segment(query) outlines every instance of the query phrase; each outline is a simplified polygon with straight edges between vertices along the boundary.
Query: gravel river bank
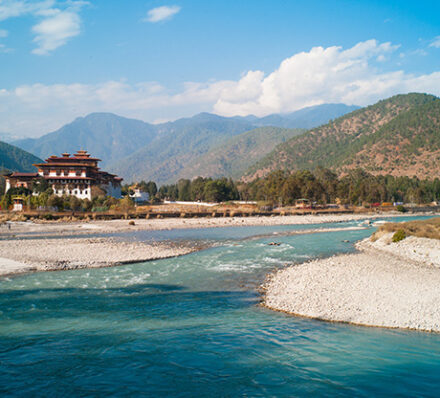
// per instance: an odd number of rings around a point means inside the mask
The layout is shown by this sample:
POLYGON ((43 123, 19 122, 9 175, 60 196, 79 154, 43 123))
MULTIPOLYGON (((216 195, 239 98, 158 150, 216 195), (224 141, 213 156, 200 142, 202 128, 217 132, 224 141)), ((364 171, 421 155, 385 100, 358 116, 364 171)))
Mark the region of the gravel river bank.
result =
POLYGON ((440 241, 426 238, 409 237, 397 243, 391 243, 391 234, 386 234, 373 243, 368 237, 356 245, 360 252, 351 254, 338 255, 330 258, 315 260, 283 269, 272 275, 264 286, 265 291, 264 304, 268 308, 306 317, 330 321, 346 322, 361 325, 411 329, 440 332, 440 288, 440 241))

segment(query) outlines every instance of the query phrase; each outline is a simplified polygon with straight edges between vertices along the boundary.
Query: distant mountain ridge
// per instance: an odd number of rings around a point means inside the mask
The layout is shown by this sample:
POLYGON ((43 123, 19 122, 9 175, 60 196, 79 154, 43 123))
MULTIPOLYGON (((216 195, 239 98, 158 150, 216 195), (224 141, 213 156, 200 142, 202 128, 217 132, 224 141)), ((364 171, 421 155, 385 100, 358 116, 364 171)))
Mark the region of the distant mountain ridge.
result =
POLYGON ((310 130, 279 145, 270 153, 251 167, 245 174, 245 179, 252 179, 277 169, 293 170, 304 169, 313 169, 319 166, 328 167, 340 173, 345 173, 355 168, 362 168, 374 174, 389 174, 397 176, 405 175, 431 178, 440 171, 438 161, 440 154, 440 99, 432 95, 415 93, 399 95, 380 101, 373 105, 354 111, 315 129, 310 130))
POLYGON ((0 171, 37 172, 37 169, 32 165, 42 161, 41 159, 17 147, 4 142, 0 142, 0 171))
POLYGON ((273 114, 259 118, 255 116, 251 115, 243 117, 238 117, 253 123, 254 125, 259 127, 268 126, 286 128, 294 128, 309 129, 326 123, 330 120, 361 108, 359 106, 353 105, 349 106, 344 104, 323 104, 300 109, 291 113, 273 114))
POLYGON ((138 120, 125 118, 109 113, 93 113, 84 117, 80 117, 56 131, 45 135, 36 139, 27 139, 14 141, 13 144, 22 148, 43 158, 56 154, 60 154, 64 152, 69 152, 73 153, 79 149, 85 149, 103 160, 103 166, 127 156, 135 151, 140 147, 147 145, 156 137, 156 131, 154 126, 138 120))
MULTIPOLYGON (((65 152, 73 152, 79 149, 85 149, 103 160, 102 167, 123 177, 127 181, 143 179, 156 181, 160 183, 172 182, 181 177, 189 177, 205 174, 206 168, 204 162, 197 161, 216 148, 217 163, 210 161, 209 168, 216 176, 223 172, 230 176, 235 176, 243 172, 243 163, 248 167, 249 163, 239 161, 234 154, 229 160, 230 153, 226 157, 230 162, 230 166, 222 167, 221 146, 227 147, 228 140, 259 127, 307 128, 311 125, 316 126, 352 110, 356 107, 339 104, 324 104, 281 115, 271 115, 261 118, 255 116, 243 117, 224 117, 208 113, 201 113, 190 118, 184 118, 171 122, 154 125, 139 120, 126 118, 110 113, 94 113, 81 117, 53 132, 36 139, 15 140, 13 144, 42 158, 65 152), (214 172, 217 166, 219 172, 214 172), (241 170, 238 174, 236 167, 241 170)), ((257 161, 271 150, 282 140, 297 134, 297 130, 280 134, 272 129, 257 131, 258 139, 253 143, 261 149, 259 156, 254 150, 253 157, 248 157, 253 162, 257 161), (267 146, 264 145, 265 136, 261 131, 267 132, 267 146)), ((239 154, 239 141, 231 144, 236 146, 235 151, 239 154)), ((241 143, 245 145, 251 141, 246 140, 241 143)))

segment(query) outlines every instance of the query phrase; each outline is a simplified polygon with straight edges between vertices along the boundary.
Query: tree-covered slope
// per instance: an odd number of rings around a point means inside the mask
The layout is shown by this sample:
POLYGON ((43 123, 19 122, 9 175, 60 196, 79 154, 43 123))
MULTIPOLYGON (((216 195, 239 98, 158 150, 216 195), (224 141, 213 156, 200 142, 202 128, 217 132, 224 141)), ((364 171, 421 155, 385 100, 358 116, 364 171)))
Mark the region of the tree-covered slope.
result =
POLYGON ((153 180, 161 183, 175 181, 184 167, 206 153, 221 142, 251 129, 253 125, 247 122, 208 114, 201 114, 189 119, 184 119, 158 126, 158 136, 154 141, 121 161, 111 165, 110 169, 130 180, 153 180))
POLYGON ((275 127, 261 127, 259 128, 245 132, 226 141, 217 146, 202 156, 198 157, 184 167, 178 175, 179 178, 192 178, 197 176, 210 177, 220 177, 224 176, 236 178, 240 177, 250 166, 270 152, 276 145, 304 132, 304 129, 287 129, 275 127))
POLYGON ((0 141, 0 170, 3 171, 7 170, 11 171, 30 172, 35 172, 38 170, 32 165, 42 161, 41 159, 19 148, 9 144, 0 141))
POLYGON ((313 129, 278 146, 268 155, 249 169, 245 178, 250 179, 277 169, 297 170, 302 169, 312 169, 318 166, 329 167, 342 173, 358 166, 377 174, 383 174, 428 176, 436 155, 436 143, 440 133, 437 108, 440 101, 437 97, 425 94, 412 93, 404 95, 398 95, 345 115, 319 128, 313 129))

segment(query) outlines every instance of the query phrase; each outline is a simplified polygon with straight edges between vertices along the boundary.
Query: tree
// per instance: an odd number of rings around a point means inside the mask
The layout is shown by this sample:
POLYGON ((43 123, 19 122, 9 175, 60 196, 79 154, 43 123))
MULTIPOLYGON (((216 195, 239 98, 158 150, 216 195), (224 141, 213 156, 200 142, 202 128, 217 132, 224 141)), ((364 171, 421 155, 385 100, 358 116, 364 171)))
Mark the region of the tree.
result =
POLYGON ((191 182, 190 191, 190 195, 192 200, 196 201, 200 201, 204 199, 204 191, 205 185, 208 180, 202 177, 198 177, 191 182))
POLYGON ((71 195, 73 196, 70 196, 68 201, 69 205, 69 208, 74 211, 78 211, 82 209, 81 208, 82 204, 80 199, 75 196, 71 195))
POLYGON ((63 205, 64 203, 63 198, 56 195, 52 195, 48 198, 47 202, 47 206, 54 208, 55 208, 58 210, 63 210, 63 205))
POLYGON ((119 200, 119 206, 122 211, 126 213, 127 213, 132 209, 134 208, 134 202, 127 196, 119 200))
POLYGON ((155 182, 153 181, 146 182, 142 180, 141 182, 137 184, 138 188, 143 192, 147 192, 148 193, 150 198, 153 198, 157 193, 157 186, 155 182))
POLYGON ((38 177, 32 184, 32 191, 35 193, 39 194, 43 192, 44 192, 50 188, 49 185, 48 181, 42 177, 38 177))
POLYGON ((87 199, 83 199, 82 202, 81 207, 83 211, 91 211, 92 207, 92 203, 89 199, 85 198, 87 199))
POLYGON ((191 200, 190 187, 191 183, 190 180, 186 179, 180 179, 177 184, 178 196, 178 200, 183 201, 189 201, 191 200))

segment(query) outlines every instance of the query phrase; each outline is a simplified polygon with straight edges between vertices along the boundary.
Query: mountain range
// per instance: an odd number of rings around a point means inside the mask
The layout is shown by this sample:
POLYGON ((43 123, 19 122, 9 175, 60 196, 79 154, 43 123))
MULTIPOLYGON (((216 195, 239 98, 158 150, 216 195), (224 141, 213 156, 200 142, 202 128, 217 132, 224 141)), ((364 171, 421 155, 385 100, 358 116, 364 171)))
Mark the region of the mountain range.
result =
MULTIPOLYGON (((327 104, 303 109, 289 114, 271 115, 261 118, 252 115, 244 117, 224 117, 207 113, 156 125, 107 113, 94 113, 78 119, 54 132, 38 138, 15 141, 15 145, 42 158, 52 155, 84 149, 103 159, 102 168, 120 175, 127 181, 154 180, 160 184, 174 182, 181 178, 193 178, 197 176, 225 176, 250 180, 278 169, 292 170, 311 169, 321 166, 332 169, 340 175, 346 174, 356 168, 362 168, 374 174, 401 176, 433 177, 438 174, 440 154, 440 98, 428 94, 410 93, 389 98, 367 107, 355 109, 342 104, 327 104)), ((32 171, 32 164, 41 159, 1 141, 0 150, 0 160, 2 167, 24 171, 32 171)))
POLYGON ((126 118, 109 113, 94 113, 78 118, 58 130, 35 139, 30 138, 14 141, 13 144, 42 158, 52 155, 84 149, 103 160, 102 167, 123 177, 126 181, 145 180, 153 180, 159 183, 173 182, 180 178, 192 178, 199 175, 228 176, 238 177, 251 165, 269 153, 278 144, 304 131, 298 129, 305 129, 325 123, 359 107, 340 104, 325 104, 302 109, 288 114, 275 114, 260 118, 251 115, 244 117, 224 117, 208 113, 202 113, 192 117, 155 125, 138 120, 126 118))
POLYGON ((432 95, 412 93, 411 94, 399 95, 380 101, 373 105, 351 112, 317 128, 312 129, 281 144, 245 172, 245 180, 250 180, 278 169, 290 170, 313 169, 319 166, 330 168, 342 175, 356 168, 362 168, 373 174, 390 174, 396 176, 416 176, 422 178, 432 178, 438 175, 439 168, 438 163, 440 156, 440 99, 432 95))

